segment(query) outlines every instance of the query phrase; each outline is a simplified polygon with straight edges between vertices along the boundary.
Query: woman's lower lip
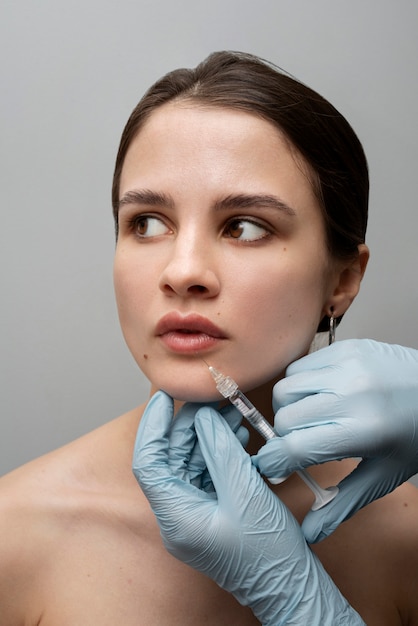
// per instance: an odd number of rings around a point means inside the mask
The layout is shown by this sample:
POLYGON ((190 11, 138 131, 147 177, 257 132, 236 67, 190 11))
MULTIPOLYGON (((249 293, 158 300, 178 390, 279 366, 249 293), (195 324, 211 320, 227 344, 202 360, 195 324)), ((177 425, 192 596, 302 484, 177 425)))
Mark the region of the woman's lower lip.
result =
POLYGON ((212 336, 199 332, 193 332, 189 333, 177 331, 171 331, 160 335, 160 337, 165 346, 174 352, 183 353, 187 353, 207 350, 213 347, 217 344, 222 341, 222 338, 212 336))

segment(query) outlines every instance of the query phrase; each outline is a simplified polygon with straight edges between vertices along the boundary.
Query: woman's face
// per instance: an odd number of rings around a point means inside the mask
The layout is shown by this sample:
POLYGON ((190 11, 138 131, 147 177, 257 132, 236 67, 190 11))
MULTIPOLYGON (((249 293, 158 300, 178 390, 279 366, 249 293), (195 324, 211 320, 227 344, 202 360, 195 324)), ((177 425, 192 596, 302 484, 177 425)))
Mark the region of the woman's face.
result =
POLYGON ((306 353, 321 318, 327 313, 337 274, 327 253, 323 220, 309 180, 308 169, 273 125, 253 115, 235 110, 203 107, 183 102, 166 104, 154 112, 131 144, 124 162, 120 186, 119 230, 114 269, 115 288, 121 325, 127 343, 136 361, 154 387, 162 389, 179 400, 207 401, 219 397, 204 361, 235 379, 245 392, 281 376, 289 363, 306 353))

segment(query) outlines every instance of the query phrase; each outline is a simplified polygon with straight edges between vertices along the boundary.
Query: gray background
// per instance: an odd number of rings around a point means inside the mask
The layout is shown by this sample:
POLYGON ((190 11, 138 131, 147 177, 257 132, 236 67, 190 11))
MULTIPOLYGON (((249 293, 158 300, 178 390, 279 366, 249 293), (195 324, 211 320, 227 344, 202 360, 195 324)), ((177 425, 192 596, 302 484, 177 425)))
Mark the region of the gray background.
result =
POLYGON ((110 204, 111 175, 119 137, 128 115, 148 85, 173 67, 194 65, 215 49, 240 49, 258 54, 277 63, 329 98, 350 120, 363 141, 370 164, 372 188, 368 242, 373 254, 360 296, 343 323, 338 337, 366 337, 418 347, 418 295, 416 284, 418 126, 417 122, 418 6, 413 0, 382 1, 360 0, 212 0, 205 2, 197 0, 71 0, 0 0, 1 113, 0 118, 1 169, 1 363, 0 474, 72 439, 142 402, 149 388, 125 347, 117 321, 112 282, 113 228, 110 204))

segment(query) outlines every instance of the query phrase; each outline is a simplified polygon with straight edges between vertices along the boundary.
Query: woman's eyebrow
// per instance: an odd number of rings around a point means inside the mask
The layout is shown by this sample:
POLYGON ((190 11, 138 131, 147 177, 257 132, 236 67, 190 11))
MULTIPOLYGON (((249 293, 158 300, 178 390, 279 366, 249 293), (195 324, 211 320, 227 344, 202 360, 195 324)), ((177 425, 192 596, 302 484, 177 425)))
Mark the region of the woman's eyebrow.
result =
POLYGON ((168 195, 146 189, 140 190, 132 190, 125 193, 118 202, 118 211, 123 207, 129 205, 136 205, 159 206, 170 208, 174 207, 173 199, 168 195))
MULTIPOLYGON (((246 194, 231 194, 215 202, 214 207, 215 210, 225 210, 238 209, 243 210, 251 208, 272 208, 280 211, 290 216, 296 215, 295 210, 278 197, 270 194, 246 194)), ((118 205, 118 211, 125 206, 132 205, 158 206, 173 209, 175 203, 171 196, 163 193, 145 189, 127 191, 120 199, 118 205)))
POLYGON ((290 216, 295 216, 296 214, 295 210, 286 203, 276 196, 268 194, 238 194, 236 195, 229 195, 224 198, 217 201, 214 206, 215 210, 236 209, 263 208, 272 208, 285 213, 290 216))

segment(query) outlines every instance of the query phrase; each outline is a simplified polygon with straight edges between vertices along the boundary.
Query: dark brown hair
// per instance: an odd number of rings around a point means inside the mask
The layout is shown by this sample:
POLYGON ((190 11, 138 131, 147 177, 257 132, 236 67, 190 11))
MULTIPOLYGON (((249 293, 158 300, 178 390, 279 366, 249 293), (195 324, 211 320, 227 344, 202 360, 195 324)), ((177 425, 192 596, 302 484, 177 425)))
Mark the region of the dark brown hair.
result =
POLYGON ((329 253, 338 258, 356 256, 359 243, 364 243, 367 223, 369 182, 367 162, 361 143, 347 120, 323 97, 305 85, 267 61, 246 53, 225 51, 213 53, 194 69, 177 69, 167 74, 150 87, 133 111, 123 131, 115 165, 112 193, 112 199, 116 228, 120 178, 125 157, 131 143, 153 111, 158 107, 170 101, 187 100, 199 105, 242 110, 258 116, 275 125, 289 140, 309 165, 313 187, 323 213, 329 253))

